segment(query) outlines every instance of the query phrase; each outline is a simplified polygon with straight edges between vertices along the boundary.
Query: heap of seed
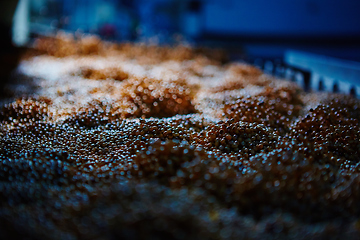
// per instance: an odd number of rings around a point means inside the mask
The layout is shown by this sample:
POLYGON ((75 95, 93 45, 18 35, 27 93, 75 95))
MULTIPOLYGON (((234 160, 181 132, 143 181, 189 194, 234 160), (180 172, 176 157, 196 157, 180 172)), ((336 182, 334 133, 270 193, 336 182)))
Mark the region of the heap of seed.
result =
POLYGON ((234 119, 238 121, 251 122, 249 123, 255 122, 275 129, 281 132, 285 132, 288 130, 288 126, 299 114, 302 107, 302 102, 299 98, 298 89, 294 88, 274 88, 268 87, 264 92, 255 96, 247 97, 242 97, 225 104, 224 109, 224 113, 226 117, 234 119))
POLYGON ((264 75, 259 69, 243 64, 220 65, 221 54, 213 54, 184 47, 166 48, 127 44, 111 47, 95 39, 39 39, 37 48, 50 55, 66 58, 55 59, 46 55, 27 60, 22 63, 23 74, 30 76, 38 85, 34 93, 2 105, 0 121, 0 232, 4 238, 53 239, 242 239, 317 239, 339 238, 360 239, 360 100, 335 94, 312 101, 307 100, 312 98, 293 84, 264 75), (49 65, 63 69, 58 76, 46 75, 49 65), (77 62, 75 74, 74 67, 65 65, 67 61, 77 62), (59 95, 58 87, 67 92, 59 95), (83 55, 94 54, 90 58, 83 55))
POLYGON ((123 99, 135 105, 135 112, 127 117, 169 117, 178 114, 185 114, 194 113, 195 109, 191 101, 194 93, 185 81, 180 80, 172 82, 162 82, 158 80, 143 78, 139 79, 135 78, 128 81, 124 84, 123 99))
POLYGON ((342 168, 347 168, 355 164, 359 163, 360 144, 359 139, 360 135, 358 102, 350 98, 344 98, 341 100, 330 101, 329 104, 321 105, 314 109, 310 109, 310 112, 295 124, 292 128, 291 136, 298 141, 301 148, 307 154, 311 153, 311 155, 319 161, 324 161, 332 165, 338 166, 342 168))
POLYGON ((228 153, 230 152, 235 153, 246 153, 251 156, 263 151, 270 151, 274 146, 277 139, 276 135, 272 132, 264 128, 260 125, 250 123, 246 124, 242 122, 236 121, 232 119, 232 120, 225 122, 214 123, 205 129, 204 134, 205 135, 203 145, 209 148, 218 149, 223 152, 228 153))
MULTIPOLYGON (((108 68, 100 70, 91 68, 81 68, 79 73, 78 74, 83 77, 87 79, 94 79, 98 80, 113 79, 118 81, 122 81, 128 78, 130 76, 125 72, 123 71, 119 68, 108 68)), ((76 75, 76 73, 73 74, 76 75)))

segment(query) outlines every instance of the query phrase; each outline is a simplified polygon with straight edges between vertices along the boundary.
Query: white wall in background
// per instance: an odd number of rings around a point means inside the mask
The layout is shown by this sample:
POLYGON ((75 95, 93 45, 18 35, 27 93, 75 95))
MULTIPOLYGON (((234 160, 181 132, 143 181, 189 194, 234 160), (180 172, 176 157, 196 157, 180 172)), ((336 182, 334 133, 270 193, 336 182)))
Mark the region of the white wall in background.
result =
POLYGON ((12 35, 13 43, 18 46, 25 46, 29 39, 29 31, 30 33, 29 26, 29 0, 20 0, 18 4, 14 15, 13 22, 13 28, 12 35))

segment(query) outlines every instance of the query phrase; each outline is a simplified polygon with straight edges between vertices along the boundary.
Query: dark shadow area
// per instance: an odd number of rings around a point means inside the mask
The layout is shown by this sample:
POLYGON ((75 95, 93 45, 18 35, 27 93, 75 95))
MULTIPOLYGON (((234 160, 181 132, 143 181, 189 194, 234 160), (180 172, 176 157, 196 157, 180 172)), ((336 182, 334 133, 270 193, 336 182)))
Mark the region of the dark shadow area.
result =
POLYGON ((350 90, 350 95, 354 97, 356 97, 356 91, 355 87, 352 87, 350 90))
POLYGON ((324 84, 322 79, 320 79, 318 89, 320 91, 324 91, 324 84))
POLYGON ((12 18, 16 8, 18 0, 11 0, 7 1, 0 1, 0 30, 1 34, 0 43, 0 100, 2 100, 9 97, 12 94, 6 86, 14 83, 15 79, 13 76, 14 69, 16 68, 19 62, 20 58, 25 51, 25 48, 15 47, 12 42, 12 18))

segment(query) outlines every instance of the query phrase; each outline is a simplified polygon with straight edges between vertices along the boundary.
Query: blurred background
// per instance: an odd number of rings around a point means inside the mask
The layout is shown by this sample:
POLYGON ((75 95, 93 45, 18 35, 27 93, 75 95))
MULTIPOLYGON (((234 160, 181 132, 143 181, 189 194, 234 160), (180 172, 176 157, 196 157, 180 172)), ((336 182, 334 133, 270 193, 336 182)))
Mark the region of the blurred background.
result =
POLYGON ((117 0, 19 0, 18 13, 24 18, 24 26, 17 29, 20 33, 15 39, 19 45, 27 40, 26 34, 48 34, 59 29, 71 32, 80 31, 86 33, 98 34, 104 39, 120 41, 144 41, 150 39, 159 43, 166 43, 174 40, 174 35, 182 37, 191 43, 213 45, 229 48, 243 48, 247 55, 255 57, 281 58, 286 48, 296 48, 360 61, 360 0, 260 0, 117 0))
POLYGON ((197 46, 221 47, 229 51, 231 60, 244 60, 256 65, 270 73, 281 76, 287 76, 299 82, 306 88, 325 88, 325 90, 342 91, 341 81, 353 81, 352 91, 360 92, 356 82, 360 80, 360 0, 240 0, 18 0, 17 5, 12 33, 13 42, 18 46, 26 45, 35 36, 53 34, 58 31, 98 34, 103 39, 120 42, 127 41, 160 44, 170 44, 181 41, 197 46), (341 73, 330 72, 338 67, 341 73), (284 66, 292 66, 291 69, 284 66))

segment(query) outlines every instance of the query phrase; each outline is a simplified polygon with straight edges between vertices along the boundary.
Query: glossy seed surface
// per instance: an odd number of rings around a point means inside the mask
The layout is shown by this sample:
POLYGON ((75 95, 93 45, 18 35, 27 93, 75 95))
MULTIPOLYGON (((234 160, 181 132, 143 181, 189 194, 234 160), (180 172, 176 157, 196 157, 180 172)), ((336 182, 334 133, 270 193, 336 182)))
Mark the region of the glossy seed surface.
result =
POLYGON ((0 121, 0 230, 2 238, 35 239, 360 239, 360 101, 343 95, 306 93, 293 83, 267 76, 255 67, 241 63, 227 63, 224 53, 218 50, 195 49, 185 46, 163 47, 138 44, 110 44, 93 37, 75 37, 58 34, 55 38, 38 39, 32 51, 19 65, 18 78, 30 80, 34 90, 31 94, 23 94, 21 82, 13 90, 13 99, 2 99, 0 121))

